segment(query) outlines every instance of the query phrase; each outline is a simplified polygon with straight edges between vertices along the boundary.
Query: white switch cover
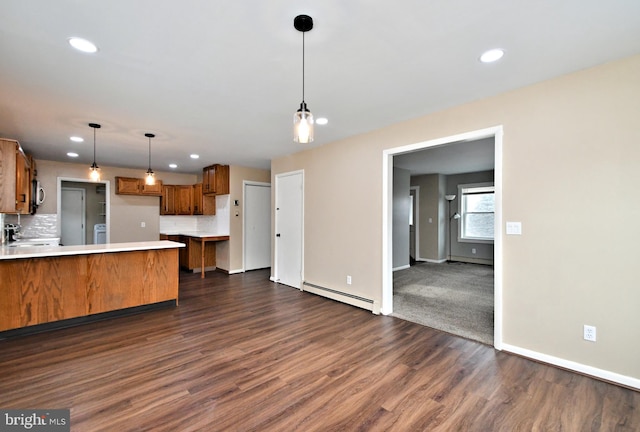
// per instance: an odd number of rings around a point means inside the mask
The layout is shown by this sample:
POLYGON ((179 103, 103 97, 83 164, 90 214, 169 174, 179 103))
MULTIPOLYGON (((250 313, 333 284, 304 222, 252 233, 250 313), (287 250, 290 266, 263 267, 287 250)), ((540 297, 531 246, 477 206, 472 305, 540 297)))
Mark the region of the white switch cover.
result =
POLYGON ((140 225, 141 229, 142 228, 146 227, 146 223, 145 222, 141 222, 140 225))
POLYGON ((506 222, 506 234, 509 235, 521 235, 522 233, 522 226, 521 222, 506 222))

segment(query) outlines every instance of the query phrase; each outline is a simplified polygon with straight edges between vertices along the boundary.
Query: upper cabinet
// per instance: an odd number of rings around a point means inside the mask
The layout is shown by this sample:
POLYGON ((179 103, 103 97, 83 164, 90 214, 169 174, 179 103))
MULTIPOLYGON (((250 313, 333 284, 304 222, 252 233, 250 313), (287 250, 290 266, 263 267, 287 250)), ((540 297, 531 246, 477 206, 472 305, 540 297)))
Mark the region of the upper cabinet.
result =
POLYGON ((127 195, 162 196, 162 189, 163 185, 161 180, 156 180, 154 185, 147 185, 144 179, 123 177, 116 177, 116 194, 127 195))
POLYGON ((229 194, 229 165, 224 165, 216 164, 203 168, 203 195, 222 195, 229 194))
POLYGON ((18 142, 14 140, 0 139, 0 213, 13 213, 28 214, 30 210, 31 193, 32 167, 30 158, 24 153, 18 142))
POLYGON ((206 196, 202 194, 202 183, 192 185, 163 185, 163 192, 160 203, 160 215, 215 215, 215 196, 206 196))

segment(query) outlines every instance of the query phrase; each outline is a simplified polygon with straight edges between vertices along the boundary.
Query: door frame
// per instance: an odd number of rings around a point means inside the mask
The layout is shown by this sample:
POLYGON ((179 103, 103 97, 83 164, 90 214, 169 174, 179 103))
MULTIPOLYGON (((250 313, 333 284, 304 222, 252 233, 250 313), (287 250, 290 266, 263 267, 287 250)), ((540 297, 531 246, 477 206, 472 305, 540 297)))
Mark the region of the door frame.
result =
POLYGON ((110 217, 110 180, 102 180, 98 182, 94 182, 86 178, 57 177, 57 218, 57 232, 58 236, 61 236, 61 194, 62 182, 76 182, 96 184, 103 184, 105 187, 105 209, 106 239, 106 243, 110 243, 110 232, 111 228, 110 217))
POLYGON ((392 233, 393 161, 394 155, 402 154, 461 141, 469 141, 494 137, 495 160, 494 173, 495 195, 494 264, 494 348, 502 350, 503 338, 503 268, 502 198, 503 167, 502 162, 503 140, 503 125, 492 127, 393 148, 383 151, 382 170, 382 284, 381 314, 387 315, 393 313, 393 289, 392 254, 393 238, 392 233))
POLYGON ((301 174, 301 249, 300 290, 303 291, 304 277, 304 255, 305 227, 304 223, 305 219, 305 207, 304 203, 305 197, 305 175, 304 170, 297 170, 278 174, 275 175, 275 186, 273 189, 273 197, 274 195, 273 208, 274 213, 273 224, 274 230, 272 233, 272 240, 274 244, 273 251, 273 262, 272 275, 270 280, 274 282, 278 282, 279 278, 278 274, 279 270, 278 265, 278 243, 275 239, 279 224, 278 213, 276 208, 278 201, 279 186, 278 182, 280 178, 301 174))
POLYGON ((420 261, 420 244, 419 240, 420 228, 420 214, 419 210, 420 200, 420 186, 410 186, 410 194, 412 190, 415 192, 414 196, 415 198, 413 203, 415 216, 413 221, 414 223, 414 252, 415 254, 414 259, 416 262, 420 261))
MULTIPOLYGON (((247 241, 246 228, 247 207, 246 190, 247 186, 252 186, 267 187, 271 188, 271 182, 262 182, 246 180, 243 180, 243 200, 244 206, 242 228, 242 245, 243 249, 242 260, 242 271, 245 272, 246 270, 246 255, 247 251, 246 242, 247 241)), ((272 246, 270 248, 270 252, 274 250, 273 245, 273 238, 269 232, 270 238, 272 242, 272 246)), ((274 213, 270 207, 269 212, 270 217, 274 213)), ((270 257, 270 262, 273 261, 270 257)))

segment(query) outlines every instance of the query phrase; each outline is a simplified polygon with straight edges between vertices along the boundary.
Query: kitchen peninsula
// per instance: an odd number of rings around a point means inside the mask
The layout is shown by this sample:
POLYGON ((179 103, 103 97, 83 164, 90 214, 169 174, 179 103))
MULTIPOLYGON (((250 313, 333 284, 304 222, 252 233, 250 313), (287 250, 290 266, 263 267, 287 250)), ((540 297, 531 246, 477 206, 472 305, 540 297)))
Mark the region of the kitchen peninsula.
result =
POLYGON ((0 278, 2 285, 0 296, 0 333, 18 329, 27 329, 33 326, 45 327, 54 323, 72 323, 83 319, 99 318, 102 314, 118 311, 138 311, 146 307, 166 305, 177 305, 179 276, 178 251, 184 244, 168 241, 152 241, 76 246, 26 247, 0 247, 0 278))

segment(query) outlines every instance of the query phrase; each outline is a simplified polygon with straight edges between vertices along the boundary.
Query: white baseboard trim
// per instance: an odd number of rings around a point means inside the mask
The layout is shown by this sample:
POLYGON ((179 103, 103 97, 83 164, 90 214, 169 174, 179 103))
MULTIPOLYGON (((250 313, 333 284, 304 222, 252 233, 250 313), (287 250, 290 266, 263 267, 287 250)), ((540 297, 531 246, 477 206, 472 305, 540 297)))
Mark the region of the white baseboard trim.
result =
POLYGON ((242 269, 235 269, 237 270, 232 270, 228 271, 228 274, 235 274, 242 273, 245 271, 242 269))
POLYGON ((398 267, 392 269, 392 271, 396 271, 403 270, 411 267, 410 266, 408 263, 407 265, 405 265, 398 267))
POLYGON ((350 293, 343 292, 318 285, 303 281, 302 290, 308 292, 354 306, 374 312, 379 314, 379 306, 375 305, 373 300, 364 298, 350 293))
POLYGON ((541 353, 512 345, 503 343, 501 347, 503 351, 505 351, 535 360, 553 365, 607 381, 635 389, 640 391, 640 379, 635 378, 575 362, 541 353))
POLYGON ((418 258, 417 261, 424 262, 434 263, 439 264, 444 263, 448 260, 444 259, 436 259, 438 260, 432 259, 418 258))

